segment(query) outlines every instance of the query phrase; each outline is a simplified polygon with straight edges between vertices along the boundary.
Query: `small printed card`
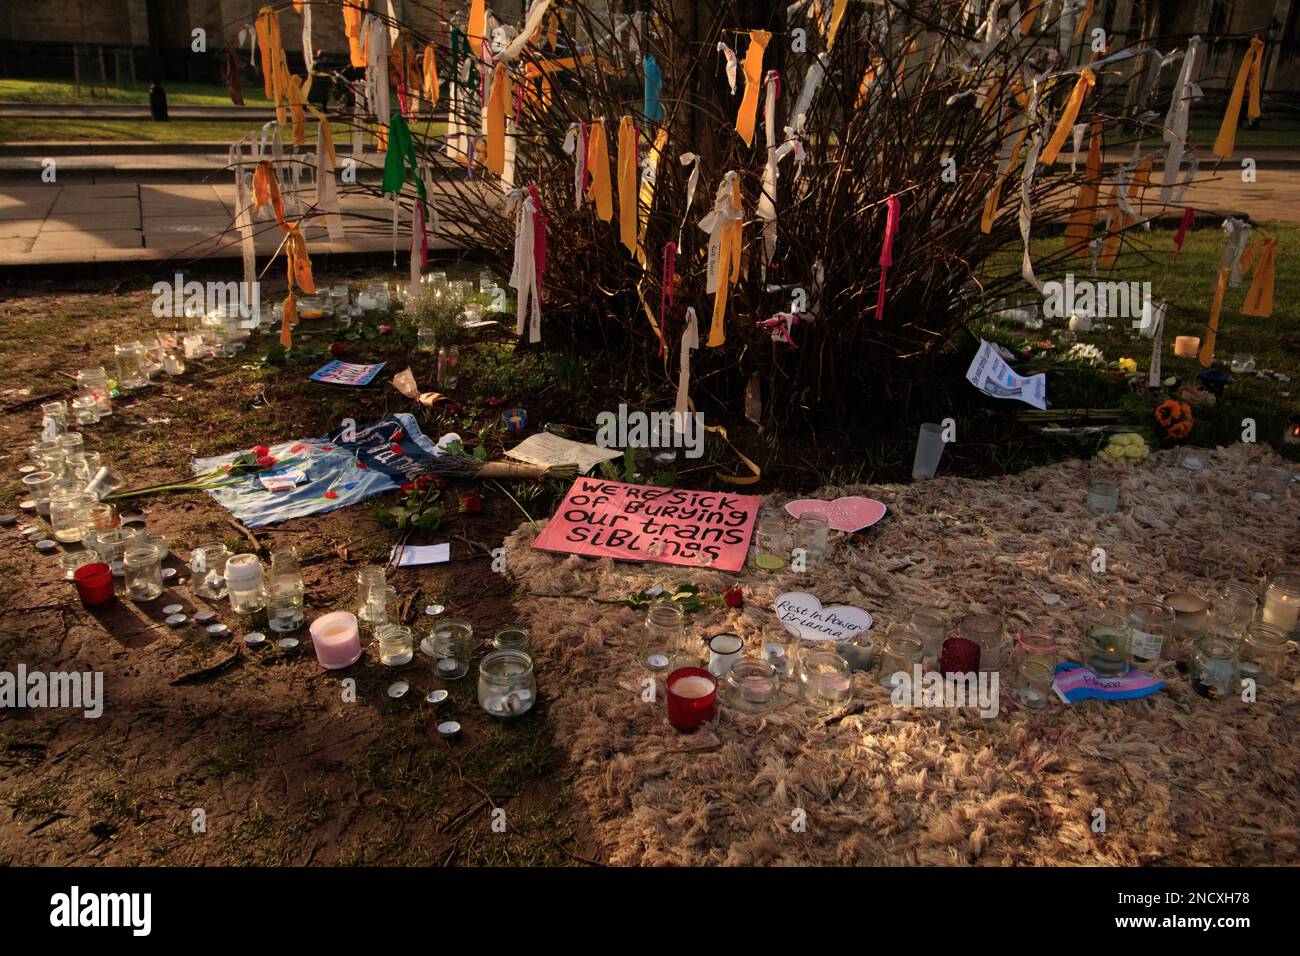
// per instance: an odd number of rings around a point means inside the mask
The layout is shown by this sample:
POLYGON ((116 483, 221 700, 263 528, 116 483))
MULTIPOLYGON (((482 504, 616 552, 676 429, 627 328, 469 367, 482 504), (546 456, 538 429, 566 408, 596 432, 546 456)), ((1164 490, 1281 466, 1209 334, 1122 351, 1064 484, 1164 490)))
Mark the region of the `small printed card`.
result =
POLYGON ((259 475, 258 480, 267 491, 274 492, 279 492, 291 490, 298 485, 308 481, 307 475, 300 468, 289 468, 278 471, 259 475))
POLYGON ((333 360, 309 376, 311 380, 327 384, 358 387, 367 385, 377 376, 386 363, 363 364, 351 363, 333 360))

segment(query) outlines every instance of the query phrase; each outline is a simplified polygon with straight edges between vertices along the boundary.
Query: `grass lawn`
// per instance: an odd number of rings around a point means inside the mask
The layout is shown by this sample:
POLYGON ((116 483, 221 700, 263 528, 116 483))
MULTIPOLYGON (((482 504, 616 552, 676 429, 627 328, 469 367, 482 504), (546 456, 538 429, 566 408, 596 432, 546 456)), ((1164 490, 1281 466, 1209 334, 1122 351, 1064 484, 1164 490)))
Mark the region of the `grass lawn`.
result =
MULTIPOLYGON (((72 82, 1 78, 0 83, 0 103, 114 104, 148 105, 149 82, 98 87, 92 96, 88 83, 82 83, 81 96, 75 96, 72 82)), ((226 87, 222 86, 168 81, 165 85, 169 106, 232 106, 226 87)), ((243 89, 245 104, 253 106, 268 106, 269 102, 259 87, 252 85, 243 89)))
MULTIPOLYGON (((110 142, 209 143, 228 144, 261 127, 261 122, 252 118, 247 122, 180 121, 176 120, 160 123, 147 120, 125 120, 14 118, 0 117, 0 142, 51 142, 104 141, 110 142)), ((351 134, 351 127, 344 123, 332 123, 331 127, 336 143, 343 143, 351 134)), ((308 120, 307 143, 315 145, 316 123, 308 120)))

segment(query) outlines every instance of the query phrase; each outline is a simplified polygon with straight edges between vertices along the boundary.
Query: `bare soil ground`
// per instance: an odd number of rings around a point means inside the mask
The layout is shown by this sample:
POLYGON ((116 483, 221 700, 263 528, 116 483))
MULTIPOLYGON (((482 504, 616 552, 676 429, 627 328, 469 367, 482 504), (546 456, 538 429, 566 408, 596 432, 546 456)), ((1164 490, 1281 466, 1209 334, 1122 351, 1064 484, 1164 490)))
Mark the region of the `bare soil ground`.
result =
MULTIPOLYGON (((169 630, 160 608, 173 601, 199 609, 176 553, 166 563, 180 571, 163 598, 136 606, 121 596, 108 612, 90 615, 79 603, 53 556, 40 555, 13 527, 0 530, 0 670, 103 671, 106 703, 98 720, 67 710, 0 710, 0 862, 10 864, 571 864, 604 859, 571 795, 571 772, 553 741, 547 710, 547 674, 539 673, 540 704, 525 717, 506 723, 486 716, 474 702, 473 676, 449 684, 450 701, 435 710, 423 697, 438 685, 423 655, 403 668, 382 667, 371 651, 341 675, 319 669, 307 640, 295 651, 244 647, 241 634, 262 627, 215 606, 234 635, 214 642, 199 627, 169 630), (450 744, 434 732, 437 720, 458 719, 465 732, 450 744), (412 685, 406 697, 391 700, 385 690, 399 676, 412 685), (340 678, 356 678, 356 702, 345 701, 340 678), (491 828, 494 808, 505 808, 505 833, 491 828), (229 659, 230 665, 206 676, 188 677, 229 659)), ((190 459, 284 439, 323 435, 349 415, 360 422, 411 406, 386 384, 345 392, 305 381, 313 366, 258 367, 256 341, 243 356, 208 361, 115 402, 115 415, 83 430, 88 449, 101 451, 134 485, 188 474, 190 459)), ((2 388, 0 511, 18 511, 20 467, 39 428, 39 396, 71 392, 78 368, 111 363, 112 343, 177 325, 151 315, 148 287, 127 279, 124 293, 103 292, 112 282, 9 284, 0 313, 2 388)), ((234 552, 294 545, 303 559, 309 617, 355 603, 355 571, 385 560, 399 533, 377 524, 366 505, 287 523, 248 537, 205 493, 144 498, 148 524, 182 556, 201 543, 222 540, 234 552)), ((445 525, 417 542, 452 541, 452 563, 389 574, 418 637, 429 632, 424 607, 434 602, 471 621, 481 639, 516 618, 509 585, 487 556, 522 519, 519 508, 490 484, 465 483, 483 494, 483 514, 457 515, 452 486, 445 525)), ((411 363, 421 384, 433 385, 432 361, 403 353, 382 339, 348 343, 345 358, 411 363)), ((423 422, 429 434, 455 421, 423 422)))

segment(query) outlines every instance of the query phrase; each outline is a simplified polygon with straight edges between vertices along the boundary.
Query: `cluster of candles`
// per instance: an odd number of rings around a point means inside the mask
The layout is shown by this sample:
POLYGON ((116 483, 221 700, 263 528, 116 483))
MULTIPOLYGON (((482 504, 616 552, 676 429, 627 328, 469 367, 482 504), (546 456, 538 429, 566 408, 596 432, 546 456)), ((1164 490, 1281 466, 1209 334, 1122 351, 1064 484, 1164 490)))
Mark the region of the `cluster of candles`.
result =
MULTIPOLYGON (((928 664, 943 675, 1012 670, 1012 698, 1029 710, 1047 707, 1060 654, 1054 636, 1026 629, 1008 638, 1002 619, 986 614, 966 615, 951 633, 941 612, 923 607, 876 639, 864 631, 844 641, 807 641, 776 624, 764 632, 759 655, 745 655, 745 640, 733 633, 714 634, 703 641, 688 635, 683 611, 665 600, 649 607, 640 659, 644 668, 663 675, 669 723, 680 731, 691 731, 717 719, 719 703, 747 713, 764 713, 779 705, 781 681, 791 682, 802 700, 822 710, 840 707, 852 700, 852 672, 878 669, 878 682, 891 689, 899 673, 911 675, 916 665, 928 664)), ((1300 612, 1300 568, 1281 568, 1272 574, 1262 592, 1241 582, 1223 586, 1209 599, 1187 592, 1172 593, 1159 600, 1136 600, 1121 611, 1106 608, 1084 612, 1082 661, 1101 678, 1119 678, 1135 667, 1186 654, 1194 688, 1202 695, 1216 700, 1236 691, 1242 677, 1267 685, 1280 681, 1300 612)))

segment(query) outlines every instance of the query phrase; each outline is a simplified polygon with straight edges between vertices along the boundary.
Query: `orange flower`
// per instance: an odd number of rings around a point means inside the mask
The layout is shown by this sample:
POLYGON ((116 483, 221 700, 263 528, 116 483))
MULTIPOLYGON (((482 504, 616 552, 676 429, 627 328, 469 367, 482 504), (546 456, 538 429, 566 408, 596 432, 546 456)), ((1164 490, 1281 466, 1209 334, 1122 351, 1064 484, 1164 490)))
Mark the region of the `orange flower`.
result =
POLYGON ((1164 428, 1167 436, 1172 439, 1181 439, 1187 437, 1191 430, 1193 422, 1193 416, 1191 407, 1188 403, 1171 399, 1163 402, 1155 409, 1154 416, 1158 424, 1164 428))

